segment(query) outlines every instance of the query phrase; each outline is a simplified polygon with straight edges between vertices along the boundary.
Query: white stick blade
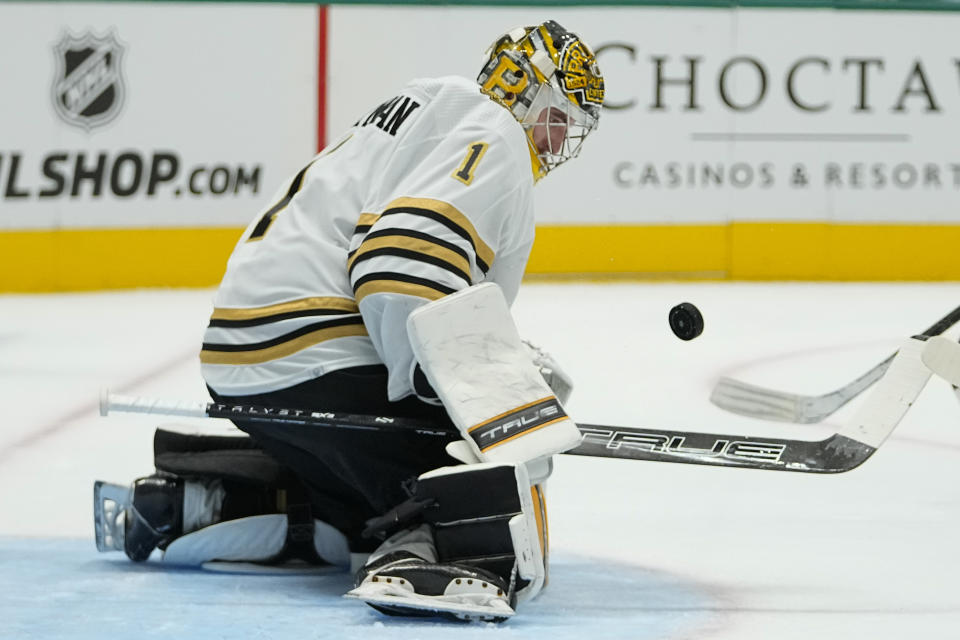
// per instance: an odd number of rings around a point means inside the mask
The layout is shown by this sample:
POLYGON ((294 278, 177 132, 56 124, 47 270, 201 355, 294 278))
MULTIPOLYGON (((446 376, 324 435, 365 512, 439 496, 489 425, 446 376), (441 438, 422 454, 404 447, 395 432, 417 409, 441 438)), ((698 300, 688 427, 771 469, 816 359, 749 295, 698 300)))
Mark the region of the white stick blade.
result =
POLYGON ((717 382, 709 399, 712 403, 724 410, 746 416, 785 422, 795 422, 802 417, 800 397, 794 394, 764 388, 727 377, 721 377, 717 382))
POLYGON ((926 343, 912 338, 906 340, 897 353, 889 368, 870 394, 851 419, 839 433, 875 448, 879 448, 897 425, 914 402, 930 378, 931 372, 920 359, 926 343))

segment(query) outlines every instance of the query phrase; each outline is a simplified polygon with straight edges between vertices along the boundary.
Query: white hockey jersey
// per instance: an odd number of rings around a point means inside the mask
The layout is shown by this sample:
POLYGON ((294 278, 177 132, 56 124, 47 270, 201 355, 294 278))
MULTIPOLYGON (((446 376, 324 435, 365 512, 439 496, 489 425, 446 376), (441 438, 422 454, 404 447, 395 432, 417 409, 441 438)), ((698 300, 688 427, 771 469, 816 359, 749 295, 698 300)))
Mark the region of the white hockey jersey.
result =
POLYGON ((534 237, 533 186, 529 145, 522 128, 509 112, 482 94, 475 83, 456 77, 416 80, 365 116, 314 159, 277 193, 272 205, 250 224, 230 257, 200 354, 204 380, 221 395, 248 395, 282 389, 345 367, 385 363, 389 371, 388 397, 393 401, 413 393, 411 378, 414 361, 405 326, 407 315, 416 307, 473 284, 491 280, 501 286, 509 302, 515 298, 534 237))

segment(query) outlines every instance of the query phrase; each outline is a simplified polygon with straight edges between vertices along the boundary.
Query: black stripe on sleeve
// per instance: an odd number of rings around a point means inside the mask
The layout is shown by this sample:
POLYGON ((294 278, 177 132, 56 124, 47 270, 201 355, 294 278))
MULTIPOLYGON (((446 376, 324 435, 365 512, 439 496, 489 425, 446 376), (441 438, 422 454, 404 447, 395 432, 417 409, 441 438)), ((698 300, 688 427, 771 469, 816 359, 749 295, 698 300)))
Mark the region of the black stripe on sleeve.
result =
POLYGON ((208 326, 210 327, 231 328, 239 328, 263 325, 292 318, 331 315, 343 315, 347 312, 341 309, 308 309, 304 310, 286 312, 255 318, 231 320, 229 319, 211 319, 208 326))
POLYGON ((473 283, 470 276, 461 269, 440 258, 415 251, 396 247, 381 247, 383 248, 373 249, 366 252, 355 260, 348 271, 348 275, 352 277, 353 272, 357 265, 366 260, 379 256, 389 255, 429 264, 443 269, 462 279, 469 286, 473 283))
MULTIPOLYGON (((459 246, 453 243, 440 239, 433 235, 424 232, 413 230, 397 228, 388 228, 379 230, 369 234, 364 238, 363 242, 381 237, 397 236, 408 237, 426 241, 456 253, 469 262, 473 259, 470 254, 459 246)), ((348 253, 348 259, 351 257, 363 246, 361 241, 360 247, 348 253)))
MULTIPOLYGON (((396 207, 385 210, 381 215, 381 217, 394 214, 407 214, 425 217, 440 223, 461 237, 468 241, 476 254, 477 252, 476 246, 470 233, 448 218, 437 212, 429 209, 417 207, 396 207)), ((479 255, 476 255, 476 264, 484 274, 491 268, 481 259, 479 255)))

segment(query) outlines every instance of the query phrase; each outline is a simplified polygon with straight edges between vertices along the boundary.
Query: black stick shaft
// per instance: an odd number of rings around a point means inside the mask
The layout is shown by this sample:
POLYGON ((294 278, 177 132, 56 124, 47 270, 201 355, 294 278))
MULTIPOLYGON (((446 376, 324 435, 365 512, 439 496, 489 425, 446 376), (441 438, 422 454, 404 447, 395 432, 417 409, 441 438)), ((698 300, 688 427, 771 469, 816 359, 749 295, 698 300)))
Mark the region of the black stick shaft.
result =
POLYGON ((959 306, 953 310, 928 328, 922 334, 929 336, 940 335, 949 329, 960 320, 960 306, 959 306))
POLYGON ((209 403, 206 409, 207 417, 244 421, 370 431, 401 431, 422 436, 443 437, 454 439, 459 437, 458 432, 415 419, 321 411, 214 403, 209 403))
MULTIPOLYGON (((744 468, 822 473, 835 473, 849 470, 857 466, 873 453, 873 449, 855 441, 841 440, 840 455, 823 456, 826 446, 837 450, 838 436, 822 441, 806 441, 615 426, 583 424, 578 426, 585 437, 581 445, 564 453, 573 455, 744 468)), ((452 440, 462 437, 457 432, 414 419, 293 409, 282 409, 257 406, 211 403, 206 406, 206 415, 213 418, 315 427, 372 431, 406 432, 416 436, 440 437, 452 440)))

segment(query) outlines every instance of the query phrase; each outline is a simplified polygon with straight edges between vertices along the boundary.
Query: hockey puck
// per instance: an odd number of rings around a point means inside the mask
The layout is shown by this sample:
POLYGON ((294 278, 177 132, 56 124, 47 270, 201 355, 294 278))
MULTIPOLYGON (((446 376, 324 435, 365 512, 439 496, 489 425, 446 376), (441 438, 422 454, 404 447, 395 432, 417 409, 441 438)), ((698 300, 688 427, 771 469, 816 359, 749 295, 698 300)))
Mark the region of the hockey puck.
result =
POLYGON ((704 326, 704 321, 701 313, 697 307, 691 303, 684 302, 677 305, 670 310, 668 318, 670 327, 674 334, 679 338, 686 341, 692 340, 702 333, 704 326))

